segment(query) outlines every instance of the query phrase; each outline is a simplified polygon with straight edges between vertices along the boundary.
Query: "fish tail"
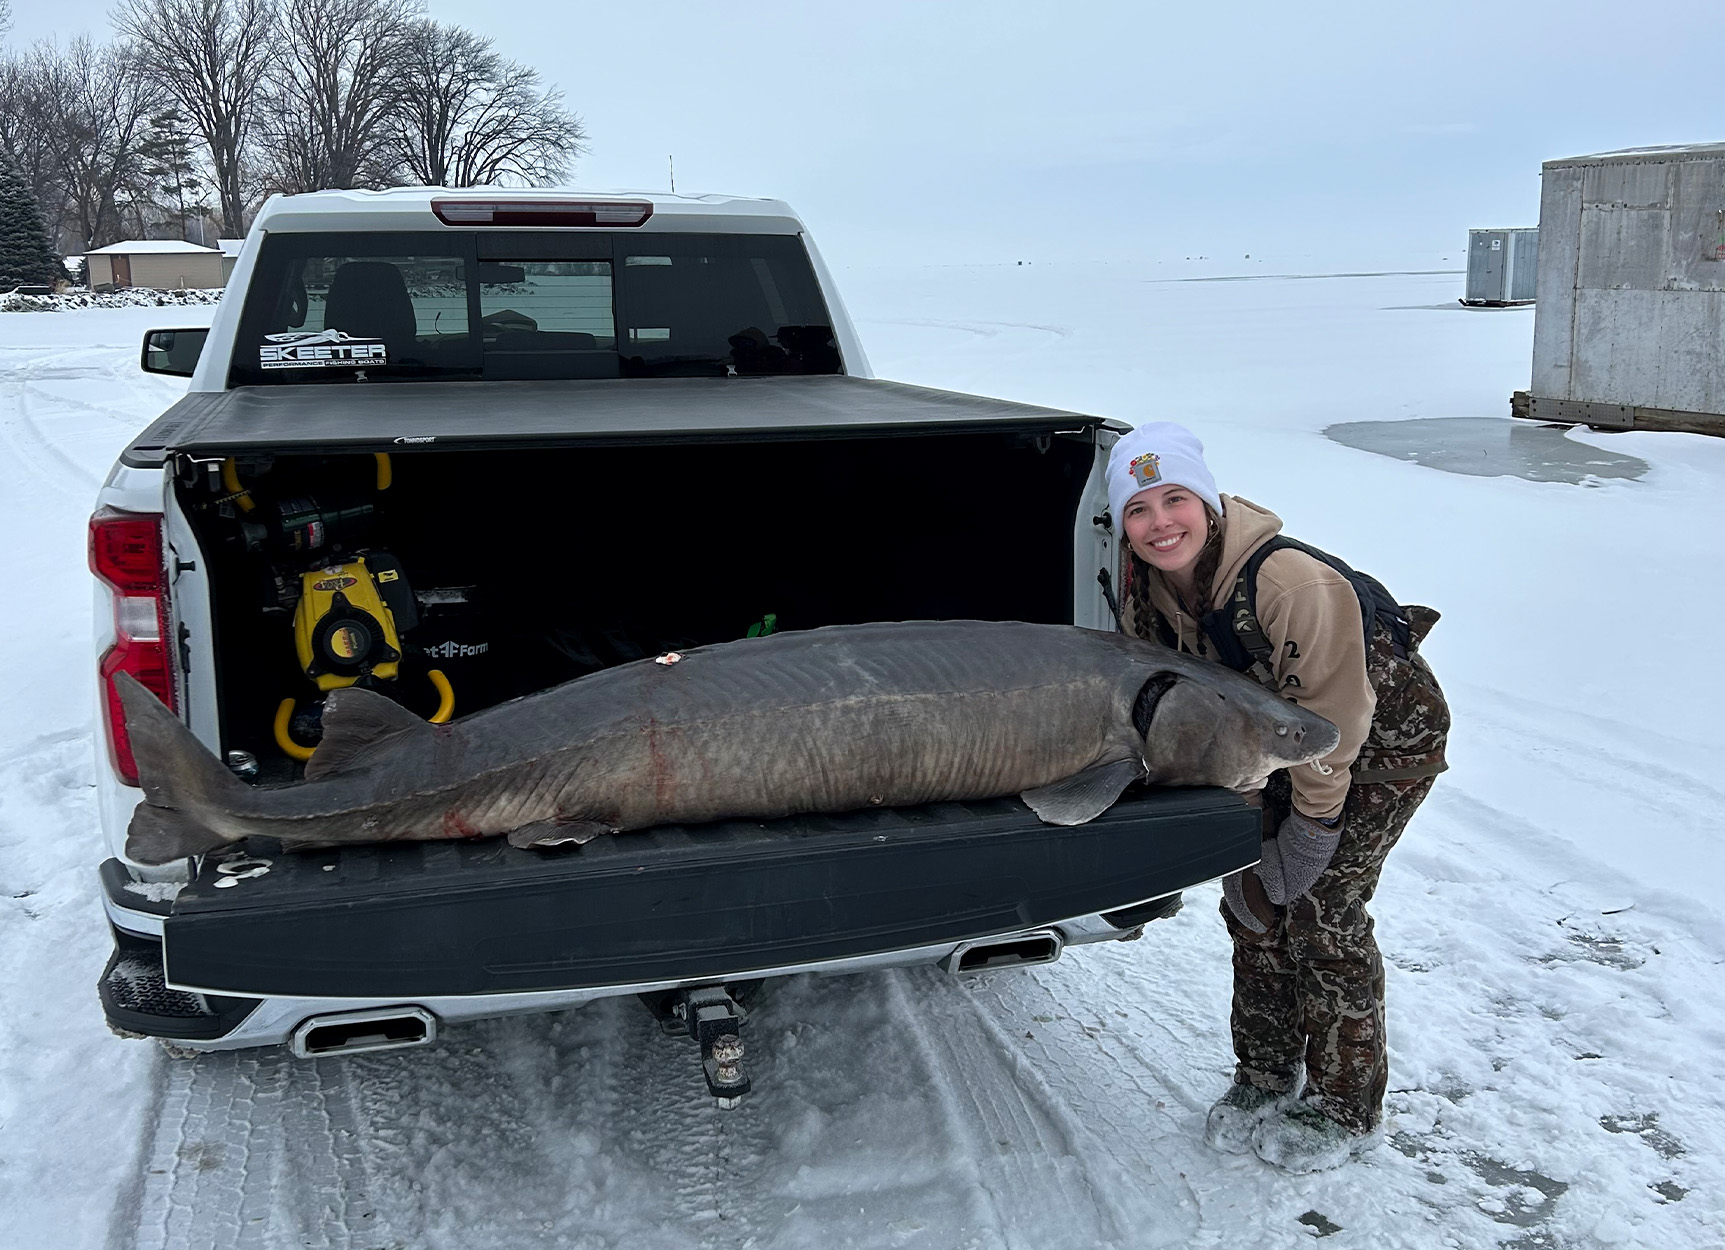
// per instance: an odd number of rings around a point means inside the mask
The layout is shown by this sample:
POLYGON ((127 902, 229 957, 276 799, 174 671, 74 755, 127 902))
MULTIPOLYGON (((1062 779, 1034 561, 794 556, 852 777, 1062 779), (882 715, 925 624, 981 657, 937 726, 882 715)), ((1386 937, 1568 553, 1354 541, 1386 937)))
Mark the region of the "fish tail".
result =
POLYGON ((253 791, 230 772, 154 694, 124 671, 115 677, 126 715, 129 737, 146 801, 137 807, 128 830, 127 856, 138 863, 157 864, 204 853, 234 840, 213 831, 207 817, 220 813, 234 813, 248 807, 253 791))
POLYGON ((140 803, 136 808, 129 825, 126 846, 126 857, 139 864, 160 865, 214 851, 228 844, 229 839, 209 829, 184 812, 140 803))

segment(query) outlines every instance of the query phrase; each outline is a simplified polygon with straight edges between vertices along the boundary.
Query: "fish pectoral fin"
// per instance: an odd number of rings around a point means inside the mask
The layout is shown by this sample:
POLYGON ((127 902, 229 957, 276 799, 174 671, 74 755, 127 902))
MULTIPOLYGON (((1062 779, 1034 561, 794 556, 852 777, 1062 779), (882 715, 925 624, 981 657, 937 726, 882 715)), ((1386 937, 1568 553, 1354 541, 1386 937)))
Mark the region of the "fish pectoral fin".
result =
POLYGON ((365 766, 370 760, 375 746, 394 735, 410 732, 431 732, 431 725, 380 693, 356 687, 335 690, 330 694, 324 710, 322 739, 305 768, 305 780, 314 781, 336 773, 352 771, 365 766))
POLYGON ((1092 765, 1069 777, 1042 787, 1022 792, 1020 796, 1044 823, 1066 826, 1086 823, 1106 810, 1130 784, 1145 777, 1145 768, 1141 760, 1129 758, 1092 765))
POLYGON ((582 845, 601 835, 613 832, 611 827, 602 823, 590 821, 559 822, 555 820, 545 820, 523 826, 507 834, 509 844, 518 848, 546 848, 564 845, 582 845))

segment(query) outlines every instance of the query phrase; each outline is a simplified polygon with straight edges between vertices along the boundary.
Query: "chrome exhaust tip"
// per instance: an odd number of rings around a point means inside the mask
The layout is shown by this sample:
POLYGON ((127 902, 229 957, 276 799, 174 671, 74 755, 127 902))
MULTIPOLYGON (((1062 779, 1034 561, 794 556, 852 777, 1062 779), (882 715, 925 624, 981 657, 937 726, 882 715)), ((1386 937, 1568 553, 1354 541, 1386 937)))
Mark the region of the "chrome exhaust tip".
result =
POLYGON ((421 1007, 401 1007, 328 1014, 309 1018, 296 1027, 290 1039, 290 1050, 297 1058, 312 1058, 338 1054, 351 1054, 408 1048, 427 1044, 436 1039, 438 1023, 436 1016, 421 1007))
POLYGON ((1019 933, 960 943, 939 965, 949 973, 958 974, 1052 963, 1060 958, 1065 944, 1063 936, 1056 929, 1038 929, 1019 933))

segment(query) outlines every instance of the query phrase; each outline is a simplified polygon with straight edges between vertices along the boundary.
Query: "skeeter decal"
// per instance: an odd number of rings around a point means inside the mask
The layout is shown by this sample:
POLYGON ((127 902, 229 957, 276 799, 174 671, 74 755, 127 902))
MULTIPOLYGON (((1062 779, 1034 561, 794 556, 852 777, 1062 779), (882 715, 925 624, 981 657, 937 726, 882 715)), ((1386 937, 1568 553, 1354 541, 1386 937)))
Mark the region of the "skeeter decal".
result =
POLYGON ((259 348, 259 366, 264 369, 296 368, 357 367, 387 364, 387 347, 382 341, 357 338, 338 330, 313 331, 265 335, 266 343, 259 348))

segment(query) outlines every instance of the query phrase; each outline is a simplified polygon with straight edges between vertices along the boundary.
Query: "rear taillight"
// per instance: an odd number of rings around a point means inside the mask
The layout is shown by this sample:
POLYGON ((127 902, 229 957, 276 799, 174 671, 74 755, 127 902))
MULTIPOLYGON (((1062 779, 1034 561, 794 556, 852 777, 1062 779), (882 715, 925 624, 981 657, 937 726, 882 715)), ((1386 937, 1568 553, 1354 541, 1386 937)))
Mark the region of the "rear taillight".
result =
POLYGON ((643 201, 605 201, 540 198, 487 198, 434 199, 431 205, 433 212, 444 224, 452 226, 601 227, 634 227, 642 225, 653 214, 653 204, 643 201))
POLYGON ((115 678, 122 671, 130 673, 173 710, 178 707, 168 645, 168 611, 162 516, 103 509, 90 518, 89 557, 91 571, 113 591, 115 643, 103 656, 99 666, 111 758, 117 772, 128 784, 137 785, 138 775, 115 678))

